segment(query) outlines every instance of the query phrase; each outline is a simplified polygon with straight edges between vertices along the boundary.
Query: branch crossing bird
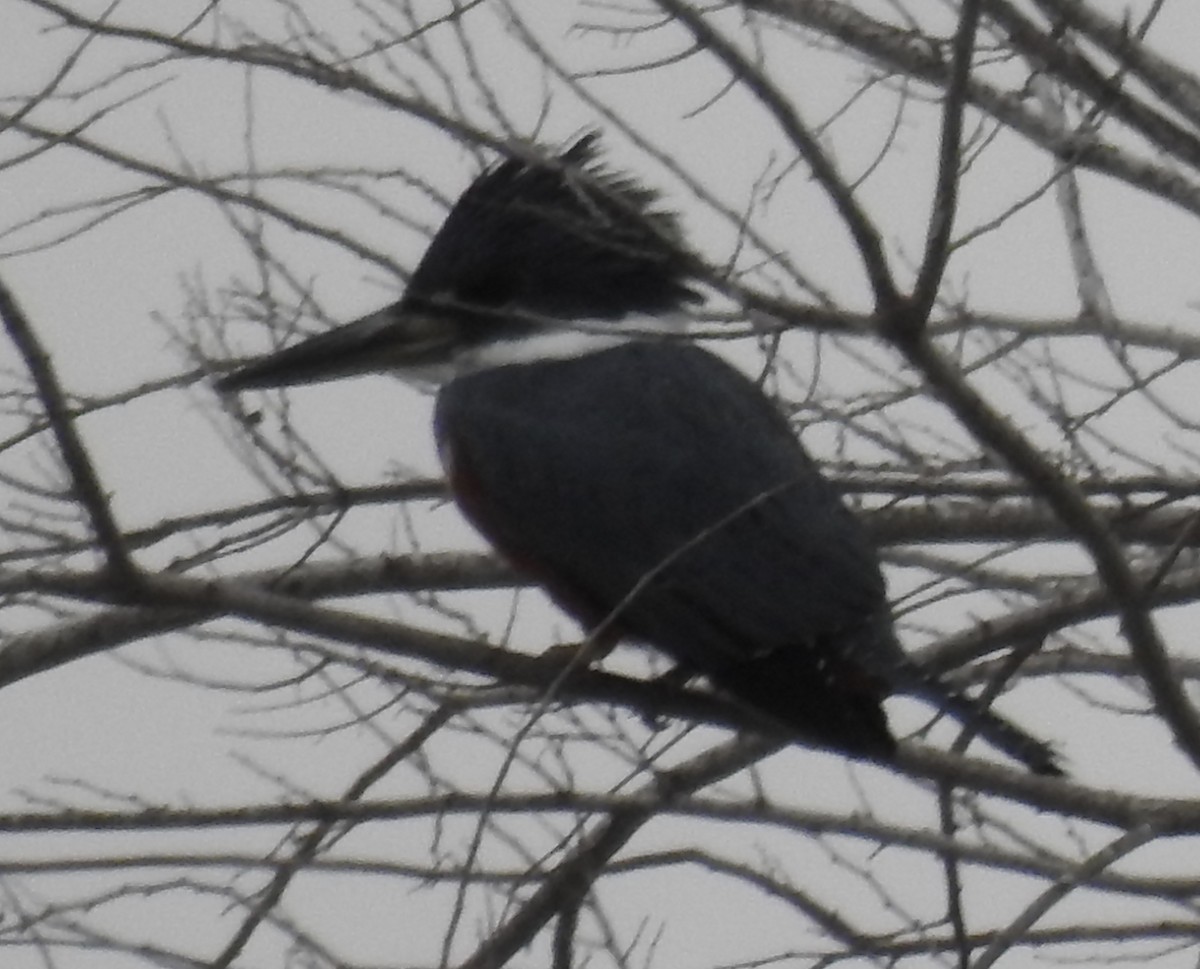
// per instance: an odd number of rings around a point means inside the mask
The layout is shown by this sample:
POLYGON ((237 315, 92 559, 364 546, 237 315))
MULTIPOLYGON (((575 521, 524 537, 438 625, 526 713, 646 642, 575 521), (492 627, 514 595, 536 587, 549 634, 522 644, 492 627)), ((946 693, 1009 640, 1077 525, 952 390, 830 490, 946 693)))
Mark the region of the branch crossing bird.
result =
POLYGON ((1053 749, 918 666, 898 645, 877 552, 860 523, 796 438, 786 419, 752 381, 718 357, 669 333, 699 296, 675 217, 659 208, 657 194, 604 164, 593 133, 554 157, 504 160, 479 176, 457 202, 427 249, 401 300, 373 314, 252 363, 218 381, 224 393, 325 380, 355 373, 385 371, 440 384, 435 410, 435 435, 456 502, 478 530, 588 629, 600 627, 655 647, 732 699, 807 739, 857 755, 887 760, 897 748, 880 703, 889 693, 911 693, 971 727, 990 743, 1039 774, 1061 774, 1053 749))

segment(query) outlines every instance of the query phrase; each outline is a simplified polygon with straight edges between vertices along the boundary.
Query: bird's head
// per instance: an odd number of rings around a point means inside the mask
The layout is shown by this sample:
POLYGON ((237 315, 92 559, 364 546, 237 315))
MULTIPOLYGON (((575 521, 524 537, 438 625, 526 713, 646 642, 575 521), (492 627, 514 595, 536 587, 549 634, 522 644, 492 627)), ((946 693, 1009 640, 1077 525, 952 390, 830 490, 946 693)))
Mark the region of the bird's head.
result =
POLYGON ((688 282, 688 261, 674 215, 657 208, 657 193, 601 163, 595 133, 586 135, 556 157, 538 160, 509 158, 478 177, 458 200, 421 259, 401 300, 373 314, 256 361, 220 379, 217 387, 229 391, 322 381, 357 373, 391 371, 421 379, 442 378, 470 369, 539 356, 568 354, 627 335, 630 330, 666 329, 698 295, 688 282))

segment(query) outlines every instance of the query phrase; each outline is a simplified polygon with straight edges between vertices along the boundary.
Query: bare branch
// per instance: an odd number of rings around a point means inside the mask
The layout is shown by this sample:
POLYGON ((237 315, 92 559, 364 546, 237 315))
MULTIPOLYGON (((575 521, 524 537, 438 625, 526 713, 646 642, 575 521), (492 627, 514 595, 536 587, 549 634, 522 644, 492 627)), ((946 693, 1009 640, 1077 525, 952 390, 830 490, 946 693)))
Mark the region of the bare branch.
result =
POLYGON ((937 175, 924 256, 909 301, 909 311, 903 318, 905 326, 924 328, 934 305, 950 253, 950 242, 957 206, 963 120, 981 10, 980 0, 964 0, 954 41, 951 73, 943 104, 937 175))
POLYGON ((72 482, 74 492, 86 510, 106 559, 111 581, 130 595, 134 593, 140 574, 128 551, 124 537, 112 514, 108 499, 85 447, 78 434, 50 359, 9 289, 0 280, 0 317, 23 358, 36 387, 72 482))

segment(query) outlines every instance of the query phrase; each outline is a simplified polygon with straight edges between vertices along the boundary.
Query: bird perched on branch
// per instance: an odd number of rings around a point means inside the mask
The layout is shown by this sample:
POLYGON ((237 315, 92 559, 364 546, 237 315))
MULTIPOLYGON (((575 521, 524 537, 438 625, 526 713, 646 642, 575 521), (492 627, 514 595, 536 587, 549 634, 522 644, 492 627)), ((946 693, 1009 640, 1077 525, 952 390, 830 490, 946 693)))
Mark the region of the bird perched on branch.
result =
POLYGON ((796 439, 786 419, 752 381, 709 351, 662 335, 698 298, 678 226, 651 190, 604 165, 592 134, 554 157, 507 159, 478 177, 453 208, 419 264, 401 301, 367 317, 245 366, 219 381, 226 392, 325 380, 354 373, 388 371, 439 383, 434 429, 451 487, 461 510, 489 540, 588 629, 600 628, 654 646, 731 698, 810 741, 885 760, 896 750, 880 701, 893 692, 915 693, 1040 774, 1060 774, 1052 749, 917 666, 898 645, 876 552, 862 526, 796 439))

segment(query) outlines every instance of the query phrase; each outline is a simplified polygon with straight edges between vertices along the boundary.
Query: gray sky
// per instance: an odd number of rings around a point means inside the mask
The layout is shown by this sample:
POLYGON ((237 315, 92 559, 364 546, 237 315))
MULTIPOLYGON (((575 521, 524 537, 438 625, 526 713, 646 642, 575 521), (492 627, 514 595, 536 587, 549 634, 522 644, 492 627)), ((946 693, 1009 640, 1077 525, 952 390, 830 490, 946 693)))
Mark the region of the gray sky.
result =
MULTIPOLYGON (((478 159, 438 130, 348 92, 328 93, 269 72, 185 61, 153 66, 148 48, 98 39, 67 78, 66 91, 110 81, 73 101, 40 105, 30 120, 59 129, 125 97, 138 96, 88 129, 87 137, 152 163, 213 179, 257 168, 262 198, 365 247, 362 253, 268 219, 264 244, 330 320, 346 320, 392 300, 402 283, 386 266, 411 267, 443 213, 416 180, 452 200, 478 171, 478 159), (336 168, 355 168, 368 200, 335 190, 336 168)), ((196 641, 162 636, 6 686, 0 709, 0 812, 46 806, 227 805, 303 794, 335 798, 414 718, 386 710, 372 724, 322 730, 352 719, 346 705, 305 688, 251 691, 296 672, 284 652, 228 641, 226 622, 196 641)), ((166 331, 188 318, 187 291, 261 285, 253 257, 254 215, 238 210, 239 228, 209 200, 180 189, 125 207, 120 195, 156 184, 64 145, 0 172, 0 272, 34 323, 69 392, 105 396, 184 371, 189 365, 166 331)), ((743 90, 722 94, 723 72, 698 57, 651 72, 588 79, 585 85, 725 206, 742 211, 842 310, 870 307, 857 255, 802 163, 788 169, 782 139, 743 90), (770 200, 751 204, 763 175, 782 176, 770 200)), ((865 174, 858 198, 879 221, 897 266, 916 264, 923 238, 938 127, 921 90, 897 118, 895 89, 884 81, 853 98, 869 72, 844 57, 769 36, 766 61, 797 98, 849 175, 865 174)), ((268 493, 228 446, 234 428, 205 383, 170 387, 78 422, 122 526, 132 529, 268 493)), ((673 868, 625 877, 605 898, 627 938, 644 917, 647 936, 662 931, 652 964, 687 967, 731 964, 755 954, 801 950, 815 941, 745 887, 745 908, 724 878, 673 868), (729 912, 747 913, 730 934, 729 912)), ((1194 328, 1200 235, 1195 216, 1099 177, 1083 178, 1084 211, 1116 313, 1136 323, 1194 328)), ((429 398, 383 377, 292 393, 287 416, 342 484, 439 472, 428 431, 429 398)), ((328 875, 290 888, 284 908, 302 924, 319 924, 331 949, 355 965, 434 964, 452 895, 381 875, 328 875)), ((1049 191, 955 254, 942 294, 982 312, 1070 319, 1079 307, 1059 211, 1049 191)), ((1195 797, 1197 784, 1151 720, 1121 719, 1118 731, 1064 688, 1040 681, 1005 699, 1005 711, 1061 742, 1080 781, 1195 797)), ((846 842, 770 838, 756 827, 659 821, 634 842, 638 848, 701 843, 732 858, 788 851, 787 864, 825 870, 824 902, 838 912, 861 904, 860 864, 885 886, 919 875, 922 891, 906 898, 914 918, 940 917, 939 873, 928 856, 846 842)), ((468 20, 469 49, 522 135, 545 113, 540 140, 557 144, 606 119, 532 64, 498 14, 479 9, 468 20)), ((797 749, 780 754, 762 781, 774 798, 806 810, 852 810, 861 794, 886 819, 932 830, 937 815, 926 791, 833 756, 797 749)), ((1052 175, 1046 156, 1004 132, 981 153, 964 180, 958 234, 984 226, 1027 199, 1052 175)), ((539 34, 574 71, 610 69, 681 48, 677 34, 619 38, 570 26, 579 19, 621 20, 605 7, 562 5, 537 10, 539 34)), ((320 555, 339 562, 358 548, 371 552, 482 547, 448 508, 422 505, 411 523, 383 514, 350 524, 320 555)), ((43 29, 47 15, 15 3, 0 41, 0 92, 21 100, 49 80, 79 35, 43 29)), ((662 188, 702 255, 716 262, 731 251, 734 227, 663 164, 614 133, 610 156, 662 188)), ((101 921, 139 937, 144 913, 188 912, 173 941, 209 957, 240 921, 221 901, 164 897, 116 906, 101 921)), ((1151 452, 1172 467, 1193 468, 1194 433, 1139 402, 1104 419, 1132 456, 1151 452)), ((816 374, 815 395, 833 400, 850 385, 888 386, 885 352, 825 342, 820 361, 800 357, 789 390, 816 374)), ((4 858, 211 848, 201 835, 9 838, 4 858)), ((1193 69, 1200 14, 1191 3, 1168 3, 1152 33, 1154 48, 1193 69)), ((429 829, 359 828, 343 847, 348 857, 424 857, 429 829)), ((991 871, 968 886, 1000 920, 1020 910, 1040 886, 991 871)), ((576 631, 532 593, 521 594, 519 628, 526 642, 571 639, 576 631)), ((507 593, 453 599, 497 639, 508 624, 513 598, 507 593)), ((264 567, 293 561, 316 535, 303 531, 215 569, 264 567)), ((461 629, 451 618, 395 596, 353 606, 419 624, 461 629)), ((0 473, 39 477, 53 464, 45 440, 0 452, 0 473)), ((284 7, 262 0, 220 5, 276 41, 284 35, 284 7)), ((355 50, 368 28, 351 4, 328 4, 321 27, 355 50)), ((446 741, 447 771, 495 776, 484 745, 460 737, 462 759, 446 741)), ((411 48, 396 48, 392 64, 444 104, 452 101, 411 48)), ((126 2, 111 15, 118 23, 183 22, 195 13, 126 2)), ((917 640, 967 625, 954 600, 912 623, 917 640)), ((263 855, 281 832, 220 832, 222 848, 263 855)), ((112 873, 39 882, 34 890, 73 898, 112 878, 112 873)), ((464 80, 462 110, 471 122, 499 133, 480 88, 464 80)), ((266 328, 235 320, 227 339, 245 355, 268 348, 266 328)), ((447 26, 425 37, 464 78, 460 38, 447 26)), ((244 966, 283 965, 277 937, 266 934, 245 953, 244 966)), ((819 422, 804 438, 823 458, 835 455, 841 429, 819 422)), ((1032 837, 1064 838, 1058 825, 1017 808, 1012 815, 1032 837)), ((19 607, 0 617, 3 634, 44 626, 46 618, 19 607)), ((1189 647, 1195 614, 1165 617, 1170 643, 1189 647)), ((767 270, 747 278, 809 301, 796 281, 767 270)), ((889 412, 914 425, 939 409, 919 399, 889 412)), ((14 948, 0 958, 6 969, 42 965, 34 948, 14 948)), ((162 567, 191 549, 184 543, 147 554, 146 565, 162 567)), ((916 706, 891 706, 899 730, 924 722, 916 706)), ((1157 846, 1145 856, 1168 869, 1194 865, 1157 846)), ((297 300, 279 271, 267 287, 285 307, 297 300)), ((123 966, 129 957, 112 953, 61 965, 123 966)), ((463 923, 454 956, 472 950, 476 923, 463 923)), ((998 393, 1014 375, 998 367, 980 381, 998 393)), ((618 775, 612 757, 581 755, 581 764, 618 775)), ((472 821, 451 823, 455 851, 473 834, 472 821)), ((29 143, 8 132, 0 158, 16 157, 29 143)), ((1080 838, 1094 849, 1113 835, 1082 825, 1080 838)), ((367 685, 347 693, 369 707, 384 691, 367 685)), ((1097 688, 1107 701, 1135 704, 1133 691, 1097 688)), ((394 777, 395 793, 413 793, 428 779, 394 777)), ((265 410, 264 432, 280 441, 279 412, 265 410)), ((1194 379, 1186 374, 1165 384, 1174 402, 1194 379)), ((7 341, 0 359, 5 372, 22 369, 7 341)), ((1109 380, 1117 367, 1098 356, 1094 377, 1109 380)), ((945 454, 955 454, 962 432, 947 426, 945 454)), ((1154 964, 1195 965, 1189 949, 1154 964)), ((483 856, 503 858, 509 847, 486 840, 483 856)), ((910 589, 914 577, 895 569, 893 589, 910 589)), ((869 453, 866 435, 847 444, 852 456, 869 453)), ((758 357, 745 346, 731 351, 748 368, 758 357)), ((5 437, 23 424, 5 413, 0 420, 5 437)), ((1018 63, 988 69, 1023 73, 1018 63)))

